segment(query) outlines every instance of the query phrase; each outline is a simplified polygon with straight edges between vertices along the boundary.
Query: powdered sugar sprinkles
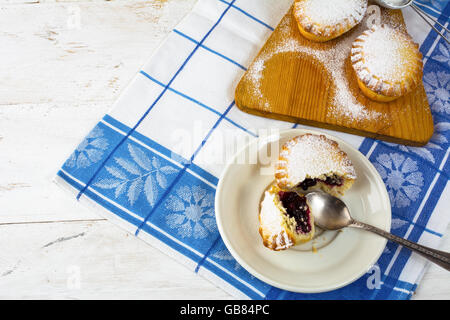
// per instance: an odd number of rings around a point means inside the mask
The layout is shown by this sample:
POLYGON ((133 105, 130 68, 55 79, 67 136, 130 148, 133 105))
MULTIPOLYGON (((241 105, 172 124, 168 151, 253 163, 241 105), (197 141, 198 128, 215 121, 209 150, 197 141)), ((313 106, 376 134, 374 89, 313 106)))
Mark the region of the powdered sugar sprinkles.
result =
POLYGON ((300 25, 306 30, 314 34, 327 36, 331 35, 338 30, 347 30, 349 29, 361 21, 366 11, 368 2, 367 0, 302 0, 296 2, 294 10, 300 25))
POLYGON ((316 63, 320 64, 326 72, 334 87, 328 111, 327 117, 331 117, 343 119, 347 121, 387 121, 385 114, 369 108, 359 102, 350 88, 348 77, 345 70, 345 64, 351 53, 352 44, 356 37, 364 31, 367 27, 365 23, 360 23, 356 28, 355 32, 347 33, 325 49, 315 45, 306 45, 300 41, 298 32, 294 33, 292 29, 297 28, 296 23, 292 14, 287 14, 280 24, 277 31, 281 33, 281 41, 267 50, 263 50, 250 67, 245 76, 248 81, 250 90, 252 94, 262 105, 265 112, 272 112, 270 102, 264 95, 261 86, 267 62, 275 56, 284 53, 289 53, 291 52, 303 54, 316 63))
POLYGON ((313 21, 322 25, 334 25, 349 18, 350 15, 355 16, 355 19, 361 20, 367 6, 367 0, 332 0, 334 1, 326 0, 303 0, 303 5, 302 9, 307 16, 313 21))

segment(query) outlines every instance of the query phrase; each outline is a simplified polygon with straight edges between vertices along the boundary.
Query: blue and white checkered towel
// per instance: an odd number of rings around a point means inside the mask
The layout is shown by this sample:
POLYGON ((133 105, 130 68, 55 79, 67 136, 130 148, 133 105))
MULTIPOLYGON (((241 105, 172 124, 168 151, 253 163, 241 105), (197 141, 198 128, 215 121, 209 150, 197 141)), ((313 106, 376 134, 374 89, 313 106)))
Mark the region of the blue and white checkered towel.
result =
MULTIPOLYGON (((80 144, 58 172, 57 183, 72 192, 79 201, 89 205, 100 214, 168 254, 236 297, 259 299, 409 299, 414 292, 426 266, 425 260, 393 243, 389 243, 375 267, 359 280, 339 290, 320 294, 300 294, 279 290, 251 276, 230 255, 220 237, 214 218, 214 193, 224 163, 209 160, 238 141, 254 139, 261 128, 291 128, 293 124, 251 116, 240 111, 234 105, 234 89, 242 75, 277 24, 292 4, 292 0, 200 0, 192 12, 178 25, 137 75, 112 108, 80 144), (372 281, 378 271, 381 282, 372 281)), ((450 192, 447 183, 450 172, 449 152, 450 128, 450 47, 414 15, 408 14, 407 24, 416 41, 420 42, 425 62, 424 81, 435 123, 435 135, 425 148, 412 148, 339 133, 334 133, 355 146, 372 161, 386 183, 393 209, 392 231, 399 236, 436 248, 449 222, 448 207, 450 192)), ((438 18, 444 25, 449 25, 450 5, 446 0, 429 0, 416 3, 438 18)))

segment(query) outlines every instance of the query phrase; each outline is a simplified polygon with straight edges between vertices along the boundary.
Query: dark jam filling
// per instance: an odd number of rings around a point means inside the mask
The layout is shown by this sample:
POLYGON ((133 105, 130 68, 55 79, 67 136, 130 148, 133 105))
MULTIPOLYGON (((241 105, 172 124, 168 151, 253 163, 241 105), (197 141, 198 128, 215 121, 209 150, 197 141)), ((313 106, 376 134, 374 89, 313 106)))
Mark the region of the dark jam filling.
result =
POLYGON ((297 225, 296 229, 297 233, 303 233, 305 234, 311 231, 310 217, 310 213, 308 205, 306 203, 306 198, 300 196, 294 192, 288 192, 280 191, 279 196, 283 206, 286 210, 288 216, 295 219, 297 225))
POLYGON ((306 179, 297 186, 301 188, 305 191, 310 187, 314 186, 319 182, 321 182, 331 187, 340 186, 344 185, 343 184, 343 179, 335 175, 331 176, 327 176, 326 180, 316 179, 312 179, 308 178, 306 179))

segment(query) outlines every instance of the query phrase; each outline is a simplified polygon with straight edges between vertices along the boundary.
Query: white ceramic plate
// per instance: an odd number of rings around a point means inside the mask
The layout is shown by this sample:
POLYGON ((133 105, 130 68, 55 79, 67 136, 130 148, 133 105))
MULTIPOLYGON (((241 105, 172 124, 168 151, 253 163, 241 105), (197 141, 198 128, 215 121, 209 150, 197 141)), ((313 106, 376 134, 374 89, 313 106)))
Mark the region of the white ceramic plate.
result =
MULTIPOLYGON (((258 139, 237 153, 233 160, 227 165, 218 185, 215 202, 217 224, 222 237, 228 249, 235 258, 246 270, 259 279, 276 287, 295 292, 313 293, 329 291, 342 287, 356 280, 369 270, 378 259, 387 243, 385 239, 365 231, 349 228, 344 229, 334 234, 326 232, 315 239, 315 247, 322 247, 316 253, 311 250, 312 242, 283 251, 275 252, 264 247, 258 231, 259 224, 258 220, 259 206, 263 192, 273 180, 273 165, 278 157, 279 149, 283 143, 295 136, 306 133, 323 134, 309 130, 296 129, 281 132, 280 135, 258 139), (260 151, 254 164, 239 164, 252 149, 260 151)), ((377 171, 364 155, 340 139, 324 134, 329 138, 338 142, 341 149, 346 152, 354 164, 358 177, 356 182, 343 198, 354 218, 389 231, 391 223, 391 208, 389 198, 383 182, 377 171)))

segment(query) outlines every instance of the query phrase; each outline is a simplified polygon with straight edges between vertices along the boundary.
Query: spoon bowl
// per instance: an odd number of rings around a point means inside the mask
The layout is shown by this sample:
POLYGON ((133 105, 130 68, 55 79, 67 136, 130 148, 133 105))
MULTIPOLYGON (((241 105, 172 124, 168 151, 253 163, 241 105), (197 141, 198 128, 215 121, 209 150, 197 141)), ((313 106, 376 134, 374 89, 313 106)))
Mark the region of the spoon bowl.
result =
POLYGON ((322 191, 314 191, 305 195, 307 199, 309 207, 314 214, 314 221, 316 225, 323 229, 330 230, 339 230, 352 224, 353 220, 350 214, 349 210, 344 202, 338 198, 334 197, 329 194, 322 191))
POLYGON ((394 235, 376 227, 357 221, 352 218, 349 210, 344 202, 338 198, 322 191, 313 191, 306 194, 307 203, 314 218, 314 223, 321 228, 327 230, 338 230, 347 227, 357 228, 375 233, 387 239, 395 242, 421 255, 427 259, 450 271, 450 253, 440 251, 426 247, 394 235))

